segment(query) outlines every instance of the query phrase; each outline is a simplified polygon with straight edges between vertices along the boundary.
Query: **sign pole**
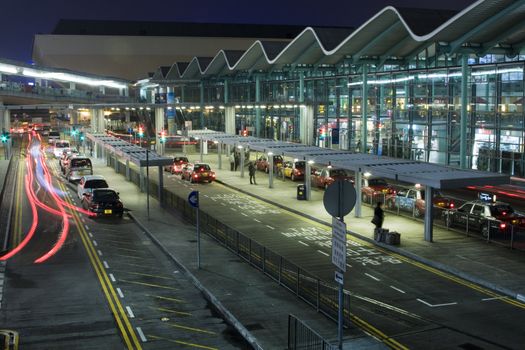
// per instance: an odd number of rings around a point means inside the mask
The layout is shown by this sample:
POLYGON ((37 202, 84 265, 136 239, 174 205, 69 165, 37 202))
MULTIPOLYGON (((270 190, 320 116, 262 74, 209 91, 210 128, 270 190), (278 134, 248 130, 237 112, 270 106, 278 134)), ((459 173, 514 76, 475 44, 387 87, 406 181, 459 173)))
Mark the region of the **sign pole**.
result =
POLYGON ((147 217, 149 221, 150 219, 150 210, 149 191, 149 150, 147 147, 146 152, 146 179, 147 177, 146 184, 147 203, 147 217))
MULTIPOLYGON (((338 344, 339 350, 342 350, 343 340, 343 285, 344 281, 341 282, 343 283, 339 283, 338 298, 338 344)), ((342 215, 342 202, 344 194, 343 191, 343 183, 340 181, 338 181, 339 202, 338 205, 339 217, 340 221, 344 223, 344 215, 342 215)), ((344 271, 338 269, 342 276, 344 276, 344 271)))
POLYGON ((200 239, 200 234, 199 215, 200 208, 197 206, 196 211, 196 220, 197 240, 197 268, 200 269, 201 263, 201 258, 200 239))

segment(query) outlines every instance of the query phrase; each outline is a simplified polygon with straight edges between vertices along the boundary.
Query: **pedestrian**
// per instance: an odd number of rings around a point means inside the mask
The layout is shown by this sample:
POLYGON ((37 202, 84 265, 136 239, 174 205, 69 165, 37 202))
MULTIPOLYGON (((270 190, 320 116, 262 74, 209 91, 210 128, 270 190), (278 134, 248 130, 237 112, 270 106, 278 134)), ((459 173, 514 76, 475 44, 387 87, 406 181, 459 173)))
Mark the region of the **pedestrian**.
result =
POLYGON ((240 157, 239 153, 235 152, 234 159, 234 167, 236 172, 238 169, 238 167, 240 163, 240 157))
POLYGON ((234 171, 235 163, 235 158, 233 152, 229 154, 230 167, 231 171, 234 171))
POLYGON ((257 185, 255 177, 256 169, 256 168, 253 162, 249 162, 248 170, 249 172, 250 184, 253 184, 257 185), (253 179, 253 183, 252 182, 253 179))
POLYGON ((374 210, 374 214, 373 218, 371 222, 376 226, 376 229, 382 228, 382 226, 384 219, 384 212, 382 208, 382 202, 377 202, 377 204, 374 210))

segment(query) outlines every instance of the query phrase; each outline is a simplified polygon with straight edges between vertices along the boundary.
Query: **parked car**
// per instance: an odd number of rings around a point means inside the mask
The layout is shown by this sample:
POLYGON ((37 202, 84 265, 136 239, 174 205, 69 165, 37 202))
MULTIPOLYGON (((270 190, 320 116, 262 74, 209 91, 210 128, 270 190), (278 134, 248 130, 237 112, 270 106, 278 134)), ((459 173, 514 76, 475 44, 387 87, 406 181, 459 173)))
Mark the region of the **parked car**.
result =
POLYGON ((350 172, 344 169, 335 168, 327 167, 323 169, 313 169, 313 175, 311 178, 311 182, 313 187, 323 188, 325 189, 331 184, 337 180, 342 180, 349 181, 353 183, 353 178, 350 174, 350 172))
POLYGON ((445 214, 445 220, 448 226, 457 226, 466 227, 468 222, 469 231, 476 230, 482 233, 486 237, 490 231, 492 233, 501 233, 510 232, 512 224, 521 227, 525 226, 525 217, 516 214, 513 209, 509 204, 502 202, 489 202, 478 200, 465 202, 460 208, 448 210, 445 214))
POLYGON ((65 174, 65 172, 71 158, 71 157, 78 156, 79 154, 78 150, 77 150, 73 148, 67 148, 63 150, 63 153, 59 160, 59 164, 62 174, 65 174))
POLYGON ((306 165, 305 161, 285 161, 280 169, 280 173, 281 177, 284 173, 284 177, 288 177, 289 178, 293 181, 300 180, 304 180, 305 170, 306 165))
MULTIPOLYGON (((256 161, 256 166, 257 170, 264 171, 264 172, 269 173, 269 163, 268 156, 264 155, 261 155, 256 161)), ((282 156, 278 155, 272 155, 273 159, 274 173, 277 173, 278 169, 282 167, 283 163, 283 159, 282 156)))
POLYGON ((82 200, 83 196, 87 193, 92 193, 93 189, 102 188, 107 188, 109 187, 105 179, 102 175, 85 175, 87 176, 82 176, 77 186, 77 192, 78 198, 82 200))
MULTIPOLYGON (((425 190, 417 187, 406 189, 401 189, 398 191, 386 196, 386 205, 389 209, 394 210, 398 208, 405 211, 413 212, 414 216, 419 217, 424 216, 425 212, 425 190)), ((444 209, 451 209, 455 207, 454 201, 450 198, 443 196, 439 191, 435 190, 433 198, 433 206, 444 209)))
POLYGON ((91 161, 89 158, 82 156, 74 156, 76 157, 71 157, 67 165, 64 176, 65 176, 67 180, 71 182, 80 180, 82 176, 87 175, 93 175, 93 169, 91 161))
POLYGON ((115 215, 121 217, 123 216, 124 209, 123 204, 120 200, 118 192, 112 189, 106 188, 96 188, 90 192, 85 194, 82 199, 82 204, 83 208, 96 215, 97 217, 102 216, 110 216, 115 215))
POLYGON ((395 189, 390 185, 383 179, 379 178, 364 178, 362 182, 362 190, 361 188, 363 202, 369 202, 370 198, 374 198, 378 199, 377 197, 381 195, 387 196, 395 193, 395 189))
POLYGON ((203 163, 197 163, 193 164, 188 162, 183 168, 181 172, 181 179, 188 180, 192 183, 197 182, 204 182, 206 181, 210 183, 215 180, 215 172, 212 171, 209 164, 203 163))
POLYGON ((66 140, 58 140, 54 142, 53 153, 56 159, 60 158, 62 155, 64 150, 70 148, 70 142, 66 140))
POLYGON ((187 157, 181 156, 177 156, 179 157, 174 157, 173 162, 172 164, 164 167, 164 170, 167 171, 171 172, 173 174, 180 174, 185 164, 189 163, 189 161, 187 157))

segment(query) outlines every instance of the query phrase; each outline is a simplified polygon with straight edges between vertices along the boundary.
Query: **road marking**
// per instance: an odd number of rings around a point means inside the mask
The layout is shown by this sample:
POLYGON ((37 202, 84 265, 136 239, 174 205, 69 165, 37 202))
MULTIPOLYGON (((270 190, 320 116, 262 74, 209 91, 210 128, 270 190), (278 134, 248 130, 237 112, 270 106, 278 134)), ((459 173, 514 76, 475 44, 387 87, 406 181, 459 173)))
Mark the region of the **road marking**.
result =
POLYGON ((105 261, 103 261, 103 264, 106 269, 109 269, 109 266, 107 262, 105 261))
POLYGON ((147 342, 147 339, 142 330, 141 327, 136 327, 137 333, 138 333, 140 338, 142 341, 143 342, 147 342))
POLYGON ((506 296, 499 296, 499 297, 483 298, 482 301, 486 301, 497 300, 506 298, 506 296))
POLYGON ((89 229, 88 225, 84 225, 86 230, 90 231, 89 230, 89 229))
POLYGON ((183 300, 174 298, 161 296, 148 294, 144 294, 147 296, 160 299, 163 300, 173 301, 174 302, 181 303, 185 302, 183 300))
POLYGON ((347 267, 352 268, 352 265, 351 265, 347 263, 346 266, 349 266, 347 267))
POLYGON ((118 295, 119 293, 120 298, 124 298, 124 297, 123 293, 120 288, 116 288, 118 295))
POLYGON ((400 289, 395 287, 396 286, 391 286, 389 287, 401 293, 406 294, 406 292, 400 289))
POLYGON ((372 279, 376 281, 380 281, 380 279, 374 276, 367 273, 365 273, 365 275, 372 279))
POLYGON ((266 227, 271 228, 269 229, 275 230, 275 228, 269 225, 266 225, 266 227))
POLYGON ((159 340, 167 341, 168 342, 186 346, 187 347, 197 348, 201 349, 210 350, 220 350, 217 348, 211 347, 199 344, 186 342, 178 340, 171 339, 163 337, 152 335, 149 334, 148 337, 152 339, 159 340))
POLYGON ((216 201, 216 199, 212 198, 211 197, 212 201, 216 201))
POLYGON ((84 224, 86 222, 84 218, 82 216, 81 220, 84 224))
POLYGON ((103 255, 101 251, 99 250, 97 250, 98 255, 101 256, 103 255))
POLYGON ((98 242, 97 244, 96 240, 93 240, 93 242, 94 246, 98 246, 98 242))
POLYGON ((318 250, 316 251, 326 256, 328 256, 330 255, 325 252, 318 250))
POLYGON ((261 223, 261 221, 257 219, 252 219, 255 221, 259 223, 261 223))
POLYGON ((172 313, 187 316, 192 316, 192 314, 187 312, 182 312, 165 308, 158 308, 152 307, 150 306, 151 309, 162 311, 170 313, 172 313))
POLYGON ((222 206, 226 206, 226 204, 225 203, 221 203, 222 206))
POLYGON ((159 288, 173 290, 177 290, 179 289, 170 286, 166 286, 155 284, 140 282, 125 280, 121 279, 120 282, 122 282, 134 284, 159 288))
POLYGON ((172 323, 168 323, 168 325, 173 327, 183 329, 197 332, 202 333, 210 334, 215 335, 216 333, 214 332, 202 329, 190 327, 184 326, 178 324, 172 323))
POLYGON ((110 272, 109 276, 112 282, 116 282, 116 280, 113 274, 111 273, 110 272))
POLYGON ((301 241, 298 241, 299 243, 305 246, 309 246, 309 245, 301 241))
POLYGON ((517 294, 516 298, 520 301, 521 301, 525 302, 525 295, 519 294, 517 294))
POLYGON ((237 211, 237 209, 233 208, 229 208, 233 211, 237 211))
POLYGON ((126 311, 127 309, 128 314, 130 317, 131 318, 135 318, 135 317, 130 307, 128 306, 126 306, 126 311))
POLYGON ((437 304, 433 305, 425 301, 418 298, 416 300, 430 307, 437 307, 448 306, 455 305, 458 303, 456 302, 449 303, 437 304))
POLYGON ((244 213, 242 213, 240 214, 246 217, 248 217, 248 215, 244 213))
POLYGON ((93 237, 93 236, 91 232, 88 232, 88 234, 92 239, 93 237))
POLYGON ((205 194, 204 193, 204 197, 210 198, 209 197, 209 196, 205 194))

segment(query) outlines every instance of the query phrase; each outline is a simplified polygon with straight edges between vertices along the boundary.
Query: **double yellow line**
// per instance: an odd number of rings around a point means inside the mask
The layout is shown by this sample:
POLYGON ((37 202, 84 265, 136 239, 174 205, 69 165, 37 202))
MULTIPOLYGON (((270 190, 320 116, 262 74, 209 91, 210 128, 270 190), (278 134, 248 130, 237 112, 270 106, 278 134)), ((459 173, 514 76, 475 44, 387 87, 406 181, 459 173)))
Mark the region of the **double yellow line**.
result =
MULTIPOLYGON (((112 284, 105 270, 101 261, 96 252, 95 248, 88 235, 82 223, 78 212, 71 210, 72 216, 78 229, 79 235, 82 241, 91 263, 96 273, 111 310, 127 348, 141 350, 142 348, 140 343, 114 289, 112 284)), ((70 204, 75 205, 69 197, 70 196, 65 196, 65 200, 70 204)), ((63 183, 59 182, 61 189, 66 193, 67 191, 63 183)))

